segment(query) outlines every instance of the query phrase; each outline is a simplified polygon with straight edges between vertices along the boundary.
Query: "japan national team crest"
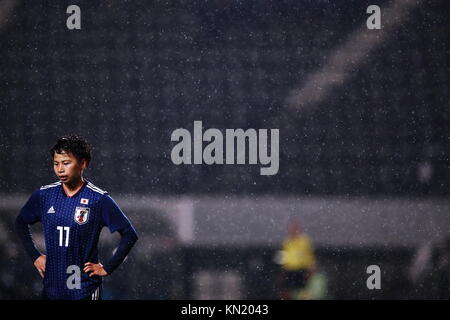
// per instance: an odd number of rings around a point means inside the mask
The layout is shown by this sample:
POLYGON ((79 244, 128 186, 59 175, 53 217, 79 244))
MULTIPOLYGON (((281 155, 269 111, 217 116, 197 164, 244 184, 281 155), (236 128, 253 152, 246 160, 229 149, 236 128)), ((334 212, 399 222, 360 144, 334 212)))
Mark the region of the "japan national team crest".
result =
POLYGON ((84 224, 88 222, 89 213, 90 209, 85 207, 76 207, 74 218, 75 221, 80 225, 84 224))

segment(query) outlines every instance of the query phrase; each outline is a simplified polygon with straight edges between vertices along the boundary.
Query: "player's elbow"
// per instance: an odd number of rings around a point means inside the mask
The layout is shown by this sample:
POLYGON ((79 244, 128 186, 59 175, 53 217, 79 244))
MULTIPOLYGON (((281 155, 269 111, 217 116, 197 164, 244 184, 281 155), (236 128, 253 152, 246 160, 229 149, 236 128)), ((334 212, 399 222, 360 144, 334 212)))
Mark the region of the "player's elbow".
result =
POLYGON ((124 234, 125 238, 126 236, 127 241, 130 245, 134 245, 137 241, 138 240, 138 236, 136 230, 134 228, 130 227, 124 234))
POLYGON ((133 229, 132 236, 132 241, 134 245, 137 241, 139 237, 138 236, 137 232, 134 230, 133 229))

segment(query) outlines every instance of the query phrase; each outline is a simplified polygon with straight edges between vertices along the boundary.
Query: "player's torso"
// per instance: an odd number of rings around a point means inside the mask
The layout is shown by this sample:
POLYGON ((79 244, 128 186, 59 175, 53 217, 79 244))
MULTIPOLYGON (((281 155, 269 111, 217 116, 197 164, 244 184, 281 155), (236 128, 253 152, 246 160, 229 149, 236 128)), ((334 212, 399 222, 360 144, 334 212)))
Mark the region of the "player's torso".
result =
POLYGON ((81 270, 82 282, 91 281, 82 271, 85 262, 98 262, 97 247, 98 240, 102 226, 102 214, 97 204, 103 194, 96 192, 84 185, 81 190, 71 197, 67 196, 61 185, 49 188, 41 193, 41 219, 45 236, 46 250, 47 254, 46 273, 44 284, 48 287, 60 287, 65 284, 68 274, 69 267, 77 266, 81 270))

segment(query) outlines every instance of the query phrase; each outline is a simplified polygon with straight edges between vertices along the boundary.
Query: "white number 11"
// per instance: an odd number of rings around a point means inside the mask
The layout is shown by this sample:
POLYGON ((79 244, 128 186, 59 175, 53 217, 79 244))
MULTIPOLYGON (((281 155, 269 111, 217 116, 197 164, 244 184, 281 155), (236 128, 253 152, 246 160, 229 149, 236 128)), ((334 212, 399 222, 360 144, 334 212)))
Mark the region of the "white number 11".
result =
POLYGON ((67 247, 68 247, 69 237, 70 227, 67 227, 57 226, 57 230, 59 231, 59 246, 63 246, 63 234, 65 230, 66 232, 66 236, 64 246, 67 247))

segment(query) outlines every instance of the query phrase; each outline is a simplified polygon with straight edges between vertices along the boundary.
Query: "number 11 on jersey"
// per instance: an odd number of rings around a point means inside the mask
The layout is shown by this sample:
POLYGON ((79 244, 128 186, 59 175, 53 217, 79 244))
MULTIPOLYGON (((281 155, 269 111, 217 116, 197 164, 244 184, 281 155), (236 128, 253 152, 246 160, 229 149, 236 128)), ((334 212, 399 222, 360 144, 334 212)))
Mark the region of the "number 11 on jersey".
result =
POLYGON ((63 246, 68 247, 69 239, 69 237, 70 227, 57 226, 57 230, 59 231, 59 246, 63 246), (64 230, 66 234, 65 237, 65 241, 63 241, 64 239, 64 230), (64 246, 63 244, 64 242, 64 246))

